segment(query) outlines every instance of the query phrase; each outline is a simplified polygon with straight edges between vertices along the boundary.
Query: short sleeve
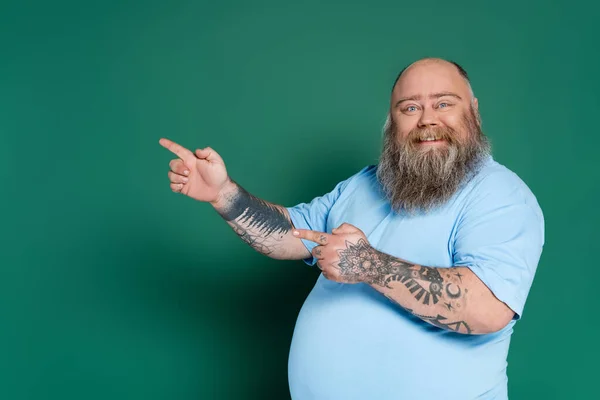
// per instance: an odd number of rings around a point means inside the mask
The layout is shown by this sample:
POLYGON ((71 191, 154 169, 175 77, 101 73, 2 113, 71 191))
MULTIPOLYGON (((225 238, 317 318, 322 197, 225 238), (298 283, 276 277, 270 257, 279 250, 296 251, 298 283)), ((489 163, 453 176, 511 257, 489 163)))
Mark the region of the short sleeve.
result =
MULTIPOLYGON (((365 167, 361 171, 347 179, 338 183, 331 192, 315 198, 309 203, 302 203, 295 206, 286 208, 290 216, 290 218, 295 228, 326 232, 327 220, 330 210, 353 179, 364 172, 369 167, 365 167)), ((317 243, 302 239, 303 243, 310 253, 317 243)), ((311 256, 303 260, 304 262, 311 266, 316 264, 316 259, 311 256)))
POLYGON ((492 175, 475 192, 473 201, 469 203, 463 216, 459 221, 454 243, 454 265, 468 267, 492 292, 498 299, 508 305, 515 313, 515 319, 519 319, 522 315, 526 299, 533 281, 544 243, 544 222, 542 213, 535 198, 523 182, 516 177, 492 175))

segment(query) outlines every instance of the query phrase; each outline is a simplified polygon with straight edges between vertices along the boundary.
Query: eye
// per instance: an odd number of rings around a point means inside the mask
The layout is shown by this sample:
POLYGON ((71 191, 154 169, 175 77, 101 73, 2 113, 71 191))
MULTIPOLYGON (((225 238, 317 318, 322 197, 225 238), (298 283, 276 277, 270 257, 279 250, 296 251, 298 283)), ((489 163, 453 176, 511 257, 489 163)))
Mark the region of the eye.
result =
POLYGON ((442 102, 438 104, 438 108, 445 109, 443 108, 447 108, 451 106, 451 104, 447 102, 442 102))
POLYGON ((413 112, 417 111, 417 107, 414 105, 410 105, 405 108, 406 113, 407 112, 413 112))

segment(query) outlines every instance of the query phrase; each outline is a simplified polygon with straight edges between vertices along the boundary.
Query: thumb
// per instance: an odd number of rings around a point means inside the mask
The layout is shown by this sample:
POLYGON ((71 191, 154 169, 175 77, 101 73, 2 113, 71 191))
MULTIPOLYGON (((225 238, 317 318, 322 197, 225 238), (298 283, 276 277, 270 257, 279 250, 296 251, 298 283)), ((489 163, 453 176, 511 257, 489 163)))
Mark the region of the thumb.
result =
POLYGON ((209 147, 207 147, 203 149, 196 149, 195 154, 199 159, 204 159, 210 162, 214 162, 223 163, 223 160, 215 150, 209 147))

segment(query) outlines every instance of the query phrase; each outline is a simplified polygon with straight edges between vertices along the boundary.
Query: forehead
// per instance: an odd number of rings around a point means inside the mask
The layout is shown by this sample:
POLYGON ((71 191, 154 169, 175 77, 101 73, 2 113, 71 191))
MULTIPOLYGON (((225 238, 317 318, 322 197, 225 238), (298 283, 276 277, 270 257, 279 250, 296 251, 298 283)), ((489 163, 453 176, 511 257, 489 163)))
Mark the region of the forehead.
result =
POLYGON ((470 98, 470 92, 467 84, 454 65, 449 63, 435 62, 425 62, 427 63, 415 64, 406 69, 394 87, 392 94, 392 99, 415 96, 419 96, 427 97, 429 94, 447 92, 452 92, 458 94, 464 99, 470 98))

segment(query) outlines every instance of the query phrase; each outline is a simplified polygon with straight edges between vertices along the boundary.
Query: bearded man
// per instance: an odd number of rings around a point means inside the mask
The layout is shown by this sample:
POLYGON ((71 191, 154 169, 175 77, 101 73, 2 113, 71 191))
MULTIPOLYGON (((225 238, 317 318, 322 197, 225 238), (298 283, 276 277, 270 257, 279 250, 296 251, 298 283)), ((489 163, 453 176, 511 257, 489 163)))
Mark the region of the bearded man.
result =
POLYGON ((478 108, 466 71, 456 63, 430 58, 415 62, 401 72, 393 86, 389 113, 384 129, 384 145, 379 164, 368 166, 338 184, 332 191, 309 202, 286 208, 254 197, 229 178, 222 158, 210 147, 192 152, 164 138, 159 142, 179 157, 170 163, 171 190, 211 204, 243 240, 261 253, 276 259, 302 260, 322 270, 298 317, 290 350, 288 370, 291 397, 298 400, 317 399, 507 399, 507 356, 514 325, 521 316, 544 244, 544 219, 536 198, 518 176, 492 159, 489 143, 482 131, 478 108))

